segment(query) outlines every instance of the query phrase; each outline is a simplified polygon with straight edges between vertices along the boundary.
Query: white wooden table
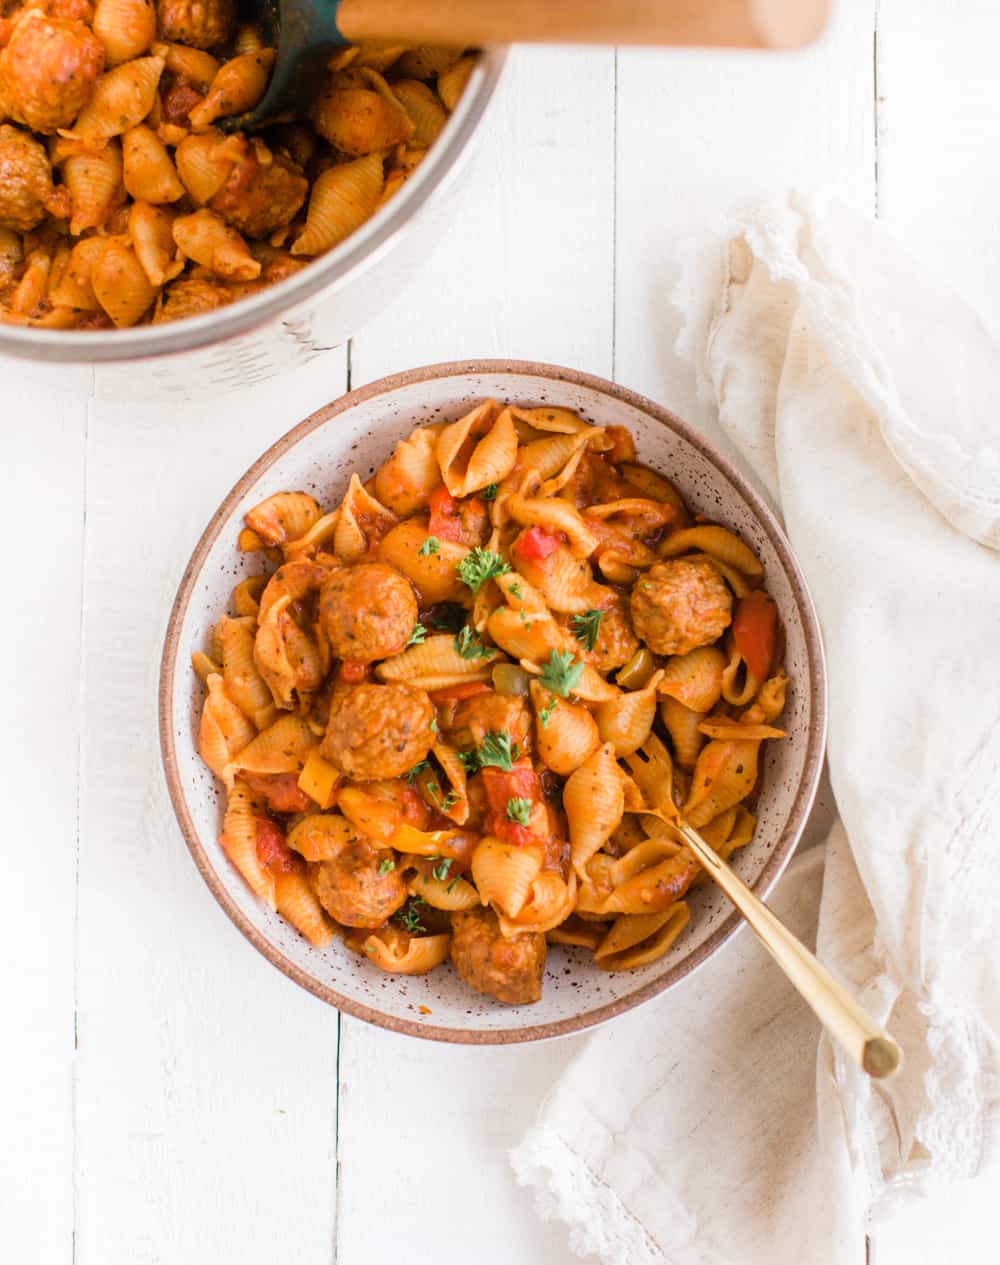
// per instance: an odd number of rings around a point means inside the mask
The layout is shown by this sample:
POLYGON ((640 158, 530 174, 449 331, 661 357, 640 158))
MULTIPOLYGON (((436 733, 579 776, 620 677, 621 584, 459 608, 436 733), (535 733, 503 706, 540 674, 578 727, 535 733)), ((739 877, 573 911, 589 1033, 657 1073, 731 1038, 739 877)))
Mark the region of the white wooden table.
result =
MULTIPOLYGON (((571 1259, 560 1229, 538 1223, 504 1158, 578 1041, 507 1050, 440 1047, 399 1038, 338 1015, 282 978, 242 940, 213 902, 188 858, 162 788, 153 708, 164 617, 187 555, 210 512, 249 462, 292 423, 348 387, 418 363, 474 356, 512 356, 559 362, 618 379, 711 429, 673 352, 671 241, 739 198, 786 184, 829 185, 883 219, 995 320, 1000 270, 1000 126, 995 71, 1000 12, 990 0, 844 0, 824 44, 796 58, 562 49, 519 53, 511 67, 497 135, 449 237, 418 281, 350 345, 249 393, 193 406, 103 400, 100 371, 87 394, 43 393, 8 371, 0 380, 5 482, 0 521, 9 559, 0 576, 0 644, 7 696, 0 754, 5 790, 5 911, 0 923, 0 999, 6 1024, 0 1051, 0 1259, 18 1265, 384 1264, 395 1260, 560 1265, 571 1259)), ((877 1265, 989 1259, 986 1196, 974 1186, 940 1207, 927 1207, 874 1233, 877 1265)))

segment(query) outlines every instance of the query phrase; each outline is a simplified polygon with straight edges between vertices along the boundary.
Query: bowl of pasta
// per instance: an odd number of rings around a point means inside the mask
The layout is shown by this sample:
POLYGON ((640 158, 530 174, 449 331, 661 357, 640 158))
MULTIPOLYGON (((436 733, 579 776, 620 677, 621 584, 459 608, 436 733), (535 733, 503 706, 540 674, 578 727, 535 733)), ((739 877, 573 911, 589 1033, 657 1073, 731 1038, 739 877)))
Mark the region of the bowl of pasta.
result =
POLYGON ((762 897, 778 880, 811 809, 824 752, 826 701, 821 637, 804 581, 778 524, 748 483, 697 433, 659 406, 610 382, 555 367, 517 362, 470 362, 413 370, 357 390, 308 417, 265 453, 233 488, 195 548, 170 616, 160 678, 160 735, 169 794, 190 853, 219 903, 251 943, 289 977, 338 1008, 399 1032, 469 1044, 526 1041, 579 1030, 651 998, 685 977, 733 935, 739 919, 678 839, 676 821, 692 823, 762 897))
POLYGON ((377 43, 341 47, 330 61, 321 90, 305 114, 250 131, 239 123, 265 92, 275 56, 261 29, 240 20, 234 0, 26 0, 6 6, 0 18, 0 355, 46 362, 117 362, 156 358, 155 378, 193 390, 258 377, 350 336, 400 289, 441 235, 500 77, 506 52, 377 43), (174 374, 170 359, 184 353, 174 374))

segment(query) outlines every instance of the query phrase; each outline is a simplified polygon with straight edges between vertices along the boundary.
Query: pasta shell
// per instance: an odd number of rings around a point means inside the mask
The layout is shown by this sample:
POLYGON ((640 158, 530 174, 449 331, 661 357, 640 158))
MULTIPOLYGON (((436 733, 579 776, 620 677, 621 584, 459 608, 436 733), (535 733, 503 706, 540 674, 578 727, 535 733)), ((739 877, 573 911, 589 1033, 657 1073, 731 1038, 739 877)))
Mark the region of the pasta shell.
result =
MULTIPOLYGON (((435 45, 419 45, 405 51, 396 63, 396 70, 403 75, 415 80, 436 78, 454 66, 462 56, 464 49, 460 48, 435 45)), ((399 89, 396 83, 393 90, 399 89)))
POLYGON ((612 745, 604 744, 578 769, 569 777, 564 787, 563 804, 569 827, 572 865, 581 879, 586 877, 585 865, 604 844, 620 823, 624 809, 624 794, 612 745))
POLYGON ((232 594, 231 602, 237 616, 251 616, 256 618, 260 607, 260 597, 267 582, 267 577, 262 575, 248 577, 240 582, 235 586, 232 594))
POLYGON ((174 241, 184 255, 222 277, 240 281, 253 280, 261 274, 261 264, 253 258, 246 243, 239 233, 212 211, 202 208, 189 215, 176 218, 172 228, 174 241))
POLYGON ((165 66, 162 58, 151 56, 129 61, 108 71, 97 80, 90 101, 77 118, 72 130, 60 130, 60 135, 95 146, 125 132, 142 122, 153 106, 160 77, 165 66))
POLYGON ((413 876, 408 885, 409 894, 421 897, 430 907, 451 912, 458 912, 477 907, 482 903, 475 887, 465 879, 460 877, 441 880, 418 873, 413 876))
POLYGON ((164 60, 166 69, 178 77, 182 77, 202 90, 207 89, 214 79, 220 68, 219 60, 206 51, 183 44, 157 41, 151 45, 151 52, 164 60))
POLYGON ((763 577, 763 568, 756 556, 740 538, 726 528, 714 525, 699 525, 675 532, 662 543, 659 550, 662 557, 673 557, 695 550, 701 550, 748 576, 763 577))
POLYGON ((261 676, 268 686, 277 706, 286 709, 294 707, 297 699, 308 695, 322 683, 326 668, 322 652, 315 640, 301 628, 288 611, 291 599, 284 597, 275 602, 262 617, 254 642, 254 662, 261 676))
POLYGON ((207 679, 208 694, 203 707, 199 727, 199 752, 206 765, 218 776, 222 778, 224 769, 236 756, 250 744, 256 735, 254 727, 227 694, 222 677, 211 673, 207 679))
POLYGON ((545 869, 533 880, 528 898, 516 918, 509 918, 501 913, 498 919, 501 933, 508 938, 523 934, 548 932, 564 922, 574 910, 577 890, 577 876, 571 871, 568 881, 555 871, 545 869))
POLYGON ((120 146, 113 140, 102 149, 94 152, 82 152, 70 155, 62 163, 63 180, 69 191, 72 207, 70 233, 76 237, 88 229, 104 227, 115 209, 124 201, 125 191, 122 180, 122 158, 120 146))
POLYGON ((617 758, 633 754, 649 737, 656 714, 656 688, 663 673, 657 670, 642 689, 621 694, 613 701, 599 705, 596 711, 596 721, 602 743, 611 743, 617 758))
POLYGON ((555 696, 534 680, 529 687, 536 714, 536 749, 539 756, 548 768, 565 777, 574 772, 596 752, 601 743, 597 724, 586 707, 555 696))
POLYGON ((314 813, 301 818, 287 834, 287 844, 309 862, 320 862, 334 860, 356 835, 354 827, 345 817, 336 813, 314 813))
POLYGON ((222 672, 227 694, 253 723, 258 731, 267 728, 277 717, 271 691, 254 663, 255 621, 253 617, 230 618, 224 616, 217 625, 218 644, 221 650, 222 672))
POLYGON ((758 769, 759 741, 709 741, 699 755, 693 773, 691 790, 683 807, 683 815, 696 829, 706 824, 726 809, 740 802, 749 794, 756 782, 758 769))
POLYGON ((285 557, 290 560, 297 559, 308 559, 332 540, 335 535, 341 512, 337 509, 321 517, 299 538, 286 542, 283 546, 285 557))
POLYGON ((495 611, 487 620, 487 629, 492 640, 514 658, 539 663, 543 662, 553 650, 562 649, 564 639, 563 634, 550 615, 513 610, 505 606, 495 611))
POLYGON ((664 956, 690 921, 690 907, 684 902, 677 902, 666 912, 655 914, 625 915, 618 918, 610 931, 595 951, 595 964, 607 971, 619 971, 647 965, 664 956))
POLYGON ((661 912, 673 905, 687 892, 699 872, 698 862, 687 851, 680 850, 659 860, 654 864, 642 868, 616 885, 612 894, 604 903, 602 913, 641 914, 661 912))
POLYGON ((273 910, 276 906, 275 880, 259 860, 257 849, 257 818, 256 805, 246 784, 237 779, 229 791, 220 843, 229 858, 256 896, 266 902, 273 910))
POLYGON ((705 560, 709 563, 729 586, 738 598, 744 597, 751 591, 750 586, 745 576, 734 567, 724 562, 719 558, 707 553, 702 552, 687 555, 689 561, 705 560))
POLYGON ((331 76, 313 107, 313 120, 318 132, 340 152, 356 157, 375 155, 407 141, 414 133, 414 124, 381 75, 369 68, 331 76))
POLYGON ((386 524, 395 525, 395 517, 374 497, 363 486, 356 471, 352 476, 347 492, 340 506, 340 512, 333 538, 334 550, 339 559, 349 564, 359 561, 369 548, 368 534, 361 522, 378 524, 381 519, 381 529, 385 529, 386 524))
POLYGON ((729 704, 739 707, 747 706, 757 693, 761 683, 755 678, 730 637, 729 639, 730 657, 722 673, 722 697, 729 704))
POLYGON ((392 86, 395 97, 400 101, 414 125, 414 130, 409 142, 412 146, 427 148, 435 142, 447 122, 447 113, 435 94, 426 84, 414 79, 396 80, 392 86))
POLYGON ((552 929, 548 934, 548 942, 586 948, 594 950, 607 933, 606 923, 587 921, 572 915, 567 921, 552 929))
POLYGON ((237 55, 251 54, 257 52, 264 47, 263 38, 258 28, 249 24, 241 24, 237 30, 234 42, 234 48, 237 55))
POLYGON ((774 721, 784 710, 789 679, 783 668, 779 670, 766 681, 759 691, 754 705, 755 709, 759 709, 759 720, 768 723, 774 721))
POLYGON ((455 749, 439 738, 434 745, 433 752, 445 775, 457 799, 443 814, 458 825, 464 825, 469 817, 469 804, 467 796, 467 777, 465 768, 455 749))
POLYGON ((671 697, 667 697, 660 702, 660 715, 664 725, 671 738, 676 762, 683 768, 689 769, 693 768, 704 742, 704 737, 699 727, 705 713, 693 710, 671 697))
POLYGON ((571 409, 558 406, 545 406, 524 408, 512 406, 511 411, 515 419, 530 431, 549 433, 569 434, 588 429, 589 424, 571 409))
POLYGON ((542 869, 543 852, 540 847, 511 845, 488 835, 476 847, 472 855, 471 872, 482 903, 491 905, 500 913, 512 918, 518 915, 528 899, 532 883, 542 869))
POLYGON ((663 670, 658 692, 673 698, 686 707, 696 711, 707 712, 718 702, 722 694, 723 674, 726 664, 726 657, 717 646, 704 646, 685 654, 671 657, 663 670))
POLYGON ((91 272, 91 283, 98 302, 117 327, 126 327, 136 324, 152 305, 156 292, 134 252, 120 240, 107 239, 105 247, 94 263, 91 272))
POLYGON ((537 560, 525 560, 516 550, 513 555, 517 568, 541 594, 549 609, 561 613, 582 613, 599 605, 602 596, 609 592, 595 585, 590 565, 585 559, 576 557, 567 547, 561 545, 545 558, 537 560))
POLYGON ((333 930, 321 905, 303 873, 297 870, 277 874, 274 879, 275 904, 278 913, 288 920, 314 947, 321 948, 330 944, 334 937, 333 930))
POLYGON ((269 545, 283 545, 304 536, 320 519, 322 511, 315 499, 307 493, 299 491, 274 493, 245 514, 245 522, 269 545))
POLYGON ((659 814, 667 821, 676 819, 676 808, 672 796, 674 774, 673 761, 667 748, 657 735, 651 734, 642 747, 624 759, 625 764, 642 793, 647 809, 659 814))
POLYGON ((178 275, 183 269, 184 261, 175 248, 172 232, 173 218, 172 213, 145 202, 135 201, 129 209, 129 235, 136 255, 152 285, 161 286, 178 275))
POLYGON ((156 205, 172 203, 184 195, 185 189, 165 146, 153 130, 143 123, 126 132, 122 137, 123 159, 123 177, 125 189, 133 199, 156 205))
POLYGON ((619 469, 624 479, 646 496, 669 505, 674 509, 676 521, 683 523, 689 518, 687 509, 681 496, 672 483, 663 476, 645 466, 633 463, 619 463, 619 469))
POLYGON ((430 691, 468 682, 490 680, 490 667, 502 657, 498 651, 485 658, 465 659, 455 650, 454 637, 449 634, 430 635, 426 640, 382 661, 374 671, 378 679, 385 682, 406 682, 419 688, 430 691))
POLYGON ((409 938, 405 946, 401 943, 386 943, 385 932, 373 932, 364 941, 362 947, 364 953, 372 963, 387 972, 401 974, 425 974, 448 959, 451 937, 447 934, 409 938))
POLYGON ((443 428, 437 439, 436 453, 443 480, 450 494, 456 497, 467 496, 507 477, 515 466, 518 442, 510 410, 498 411, 499 405, 490 399, 455 422, 443 428))
POLYGON ((258 620, 265 619, 273 606, 283 601, 285 605, 301 601, 319 588, 329 573, 326 568, 306 559, 295 559, 280 566, 267 581, 260 596, 258 610, 258 620))
POLYGON ((540 526, 554 534, 562 532, 568 537, 571 553, 578 558, 586 558, 596 550, 600 542, 587 526, 579 512, 571 503, 560 498, 529 498, 517 493, 510 496, 506 503, 507 510, 514 521, 524 526, 540 526))
POLYGON ((231 777, 239 770, 258 774, 299 773, 310 750, 317 745, 317 740, 304 719, 296 715, 284 715, 266 729, 255 736, 253 740, 233 757, 223 777, 231 777))
POLYGON ((783 730, 762 724, 723 718, 707 717, 699 723, 699 732, 712 739, 745 740, 760 740, 779 739, 786 736, 783 730))
POLYGON ((428 538, 426 523, 412 519, 406 519, 388 532, 379 545, 378 554, 380 559, 391 564, 411 581, 419 591, 422 605, 459 600, 468 592, 457 575, 456 567, 470 550, 457 542, 439 540, 435 553, 422 553, 428 538))
POLYGON ((450 111, 454 111, 466 87, 477 62, 477 58, 471 55, 463 57, 448 70, 439 75, 437 83, 438 94, 446 107, 450 111))
POLYGON ((383 73, 393 65, 409 46, 398 41, 380 40, 361 41, 358 46, 349 50, 339 50, 341 59, 347 51, 355 55, 350 59, 356 66, 370 68, 383 73))
POLYGON ((203 100, 190 110, 188 117, 192 131, 203 131, 218 117, 236 115, 253 109, 264 96, 270 72, 277 55, 275 49, 263 48, 256 51, 236 56, 221 66, 215 75, 203 100))
POLYGON ((100 305, 95 295, 91 279, 95 262, 103 252, 107 243, 105 238, 95 236, 79 241, 73 246, 66 264, 56 284, 49 289, 49 298, 53 304, 67 306, 86 311, 101 311, 100 305))
POLYGON ((191 657, 192 668, 203 684, 207 684, 207 680, 210 675, 221 675, 221 669, 216 662, 202 651, 194 651, 191 657))
POLYGON ((155 37, 157 23, 155 7, 151 0, 97 0, 93 20, 93 30, 104 46, 107 65, 113 66, 137 57, 147 50, 155 37))
POLYGON ((384 181, 382 159, 377 153, 331 167, 321 173, 313 183, 307 209, 305 227, 290 249, 294 256, 321 254, 349 236, 374 214, 382 192, 384 181))
POLYGON ((542 480, 548 480, 569 468, 571 473, 575 470, 581 455, 589 446, 592 435, 602 432, 588 430, 573 433, 548 435, 523 445, 519 454, 519 462, 526 467, 537 471, 542 480))
POLYGON ((442 483, 436 456, 436 431, 426 427, 419 427, 411 435, 397 444, 392 456, 376 471, 374 485, 375 494, 386 507, 399 516, 412 514, 427 507, 431 493, 442 483))
POLYGON ((181 141, 175 150, 175 160, 179 177, 187 191, 197 204, 206 204, 217 194, 229 177, 235 164, 243 155, 243 140, 237 136, 225 137, 218 133, 210 133, 188 136, 181 141))

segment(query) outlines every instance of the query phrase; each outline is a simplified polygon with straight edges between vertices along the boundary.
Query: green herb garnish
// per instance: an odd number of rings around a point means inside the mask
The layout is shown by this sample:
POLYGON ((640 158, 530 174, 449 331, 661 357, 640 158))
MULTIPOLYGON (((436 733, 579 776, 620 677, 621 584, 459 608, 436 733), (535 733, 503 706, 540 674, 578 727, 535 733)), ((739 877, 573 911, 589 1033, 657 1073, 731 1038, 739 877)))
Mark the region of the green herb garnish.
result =
POLYGON ((394 870, 396 867, 396 863, 394 859, 386 858, 381 861, 378 867, 378 874, 383 875, 394 870))
POLYGON ((424 932, 426 928, 420 919, 419 907, 425 903, 421 897, 415 896, 409 899, 406 905, 393 916, 394 920, 400 923, 408 933, 412 935, 424 932))
POLYGON ((523 600, 523 589, 517 581, 511 583, 508 587, 510 594, 518 600, 523 600))
POLYGON ((438 554, 440 549, 440 543, 437 537, 429 535, 425 539, 417 551, 419 555, 425 557, 438 554))
POLYGON ((520 754, 519 747, 511 742, 510 735, 503 731, 491 731, 486 734, 478 748, 478 760, 480 767, 497 767, 505 771, 510 771, 520 754))
POLYGON ((422 644, 426 640, 427 631, 422 623, 417 622, 414 627, 406 646, 422 644))
POLYGON ((583 672, 583 662, 574 662, 572 652, 553 650, 543 665, 540 680, 542 684, 554 693, 565 698, 577 687, 583 672))
POLYGON ((436 717, 433 717, 430 722, 429 727, 431 733, 436 734, 438 733, 438 725, 436 717))
POLYGON ((508 800, 506 807, 506 813, 507 819, 521 826, 528 826, 533 803, 529 798, 513 797, 508 800))
POLYGON ((431 875, 435 880, 442 881, 446 879, 453 862, 453 858, 432 857, 431 861, 436 863, 432 865, 431 875))
POLYGON ((459 579, 475 593, 488 581, 510 571, 510 566, 500 555, 488 549, 477 546, 461 560, 457 568, 459 579))
POLYGON ((493 657, 493 648, 485 646, 477 632, 467 625, 460 630, 453 643, 456 653, 462 658, 468 660, 493 657))
POLYGON ((410 769, 406 776, 407 781, 412 785, 418 776, 425 770, 430 768, 429 760, 424 759, 410 769))
POLYGON ((542 729, 547 728, 550 718, 558 703, 558 699, 552 697, 539 712, 539 719, 542 729))
POLYGON ((476 749, 470 748, 456 752, 468 777, 474 775, 480 768, 479 758, 476 749))
POLYGON ((589 651, 593 651, 598 637, 601 623, 605 613, 603 610, 591 609, 582 614, 574 615, 571 620, 572 629, 575 637, 589 651))
POLYGON ((494 483, 490 483, 482 492, 481 495, 484 500, 491 501, 495 499, 498 491, 498 484, 494 483))

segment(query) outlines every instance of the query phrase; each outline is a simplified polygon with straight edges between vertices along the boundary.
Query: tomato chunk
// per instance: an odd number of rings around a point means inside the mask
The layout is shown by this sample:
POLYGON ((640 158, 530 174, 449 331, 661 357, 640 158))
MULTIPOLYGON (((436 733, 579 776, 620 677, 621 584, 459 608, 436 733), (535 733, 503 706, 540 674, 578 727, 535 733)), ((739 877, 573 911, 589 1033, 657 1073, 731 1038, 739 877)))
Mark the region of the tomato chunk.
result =
POLYGON ((279 813, 308 812, 313 805, 311 800, 298 784, 298 775, 294 773, 280 774, 262 774, 243 772, 241 775, 254 793, 260 795, 266 802, 268 808, 279 813))
POLYGON ((490 765, 481 770, 489 812, 488 818, 490 833, 503 840, 521 846, 533 843, 544 843, 548 837, 548 815, 544 805, 540 779, 527 758, 514 763, 510 772, 490 765), (508 816, 508 805, 513 800, 528 800, 530 805, 526 823, 513 820, 508 816))
POLYGON ((513 551, 526 561, 541 561, 548 557, 559 547, 560 539, 558 535, 548 532, 539 526, 533 526, 523 531, 517 538, 513 546, 513 551))
POLYGON ((463 537, 463 526, 457 501, 451 495, 443 484, 431 494, 429 503, 430 513, 428 534, 439 539, 459 543, 463 537))
POLYGON ((772 665, 775 650, 777 611, 774 601, 762 590, 754 590, 741 599, 736 608, 732 625, 734 641, 749 670, 757 681, 762 682, 766 679, 772 665))
POLYGON ((255 819, 256 833, 256 849, 258 861, 273 876, 290 873, 304 868, 304 862, 286 845, 284 832, 272 819, 256 815, 255 819))

